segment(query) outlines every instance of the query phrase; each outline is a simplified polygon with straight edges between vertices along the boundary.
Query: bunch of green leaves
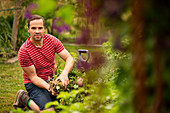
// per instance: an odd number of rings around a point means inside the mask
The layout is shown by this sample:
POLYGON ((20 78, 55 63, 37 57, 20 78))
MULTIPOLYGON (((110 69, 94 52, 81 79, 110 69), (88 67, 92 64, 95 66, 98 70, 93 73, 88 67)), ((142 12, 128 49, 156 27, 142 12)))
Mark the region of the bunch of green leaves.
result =
MULTIPOLYGON (((12 36, 12 30, 13 20, 13 16, 7 16, 5 19, 2 15, 0 18, 0 32, 1 30, 0 37, 0 53, 4 55, 2 57, 4 58, 1 60, 5 60, 12 57, 17 55, 17 52, 13 51, 12 48, 11 44, 12 36)), ((17 44, 16 49, 18 50, 23 43, 23 42, 27 41, 26 40, 29 36, 28 31, 27 33, 27 29, 25 25, 26 25, 26 20, 21 17, 20 18, 18 31, 17 40, 17 44)))
POLYGON ((128 36, 122 36, 121 41, 121 45, 123 49, 122 50, 114 49, 114 42, 112 41, 111 40, 103 44, 103 46, 105 49, 105 53, 107 56, 108 62, 107 60, 107 65, 103 70, 102 68, 101 72, 106 72, 104 77, 106 77, 107 78, 103 80, 107 81, 105 82, 112 81, 112 85, 113 83, 115 87, 118 91, 119 93, 119 98, 117 101, 119 108, 119 110, 117 110, 121 113, 126 111, 127 113, 129 112, 133 112, 130 110, 133 110, 132 105, 133 107, 132 100, 133 93, 132 84, 132 79, 130 75, 131 75, 131 66, 130 68, 131 62, 131 55, 129 50, 125 48, 129 48, 130 42, 130 37, 128 36), (130 89, 132 90, 129 90, 130 89))
POLYGON ((66 24, 71 25, 73 21, 74 15, 74 10, 73 5, 72 5, 68 2, 62 3, 62 1, 58 1, 58 4, 57 1, 53 0, 49 0, 47 5, 46 1, 42 0, 39 0, 34 3, 38 4, 38 9, 33 10, 32 13, 35 14, 39 14, 43 16, 48 16, 50 12, 51 14, 52 12, 56 14, 54 16, 58 18, 61 18, 64 22, 66 24), (46 6, 46 8, 43 7, 46 6))
MULTIPOLYGON (((9 17, 5 18, 2 16, 0 18, 0 32, 1 30, 0 35, 0 45, 1 47, 0 48, 4 48, 4 50, 7 50, 12 48, 10 43, 12 36, 12 29, 9 21, 12 19, 12 18, 8 16, 9 17)), ((2 49, 1 50, 2 52, 2 49)))
MULTIPOLYGON (((66 113, 79 112, 83 113, 92 112, 96 112, 100 113, 107 112, 118 112, 120 109, 120 105, 122 101, 122 99, 118 88, 118 84, 116 84, 116 80, 119 76, 120 72, 120 70, 118 67, 116 68, 113 67, 112 62, 108 63, 107 63, 99 70, 91 70, 88 72, 83 73, 84 75, 84 81, 88 81, 89 77, 93 82, 94 83, 90 84, 87 82, 86 82, 84 87, 82 88, 75 88, 73 89, 69 92, 60 92, 60 94, 56 97, 60 100, 54 102, 48 103, 46 106, 47 109, 50 105, 55 105, 57 110, 58 110, 62 113, 66 113)), ((109 47, 109 43, 111 43, 112 42, 107 42, 108 46, 106 47, 105 45, 105 50, 108 51, 110 51, 110 55, 110 56, 114 56, 114 55, 111 44, 109 47)), ((114 57, 113 57, 110 59, 107 60, 109 61, 112 59, 114 59, 114 57)), ((121 83, 126 85, 126 82, 122 81, 124 82, 121 83)), ((124 58, 128 58, 126 57, 122 57, 122 59, 124 58)), ((70 79, 71 80, 72 80, 71 76, 70 79)), ((105 54, 108 55, 109 55, 109 54, 105 54)))
POLYGON ((16 55, 17 54, 16 52, 12 50, 11 42, 12 36, 12 30, 13 16, 8 16, 5 18, 2 16, 0 16, 0 32, 1 30, 0 35, 0 56, 2 61, 7 60, 7 59, 12 57, 16 55))
POLYGON ((45 21, 46 19, 45 25, 47 32, 55 36, 61 40, 72 42, 74 41, 76 37, 78 32, 79 32, 79 29, 76 29, 77 24, 78 25, 80 25, 78 21, 77 23, 76 21, 77 19, 75 18, 77 18, 75 14, 76 14, 76 10, 80 10, 78 9, 77 8, 76 0, 65 1, 61 0, 49 0, 47 5, 46 1, 42 0, 38 0, 38 1, 33 0, 33 3, 37 4, 38 8, 37 9, 33 9, 31 13, 34 14, 38 14, 44 17, 45 21), (52 25, 55 24, 60 29, 64 29, 64 26, 70 27, 66 31, 58 32, 54 26, 52 25), (53 22, 56 18, 58 19, 57 21, 53 22), (75 26, 75 21, 76 23, 76 25, 75 26), (44 7, 45 5, 45 9, 44 7))
MULTIPOLYGON (((113 41, 111 40, 108 41, 102 44, 102 48, 103 47, 105 51, 104 50, 105 54, 106 56, 107 54, 107 59, 110 60, 116 61, 124 59, 129 59, 130 57, 130 52, 127 50, 122 50, 114 49, 113 46, 113 41)), ((121 44, 124 49, 125 49, 129 46, 130 42, 130 39, 129 38, 131 37, 125 36, 121 38, 121 44)))
MULTIPOLYGON (((112 112, 114 109, 115 113, 118 109, 117 101, 118 99, 119 93, 112 81, 113 80, 106 80, 108 81, 104 80, 110 78, 105 75, 101 74, 99 74, 96 69, 96 71, 94 70, 90 70, 92 71, 86 73, 85 72, 86 76, 90 76, 92 73, 96 75, 98 75, 94 82, 91 84, 86 84, 84 87, 80 88, 74 89, 69 92, 62 91, 57 97, 58 101, 51 102, 47 104, 46 105, 45 107, 47 108, 52 105, 55 105, 56 111, 62 113, 66 113, 79 112, 83 113, 92 112, 96 112, 100 113, 107 112, 112 112), (106 77, 103 77, 104 76, 106 77)), ((109 76, 111 76, 110 74, 109 76)))
MULTIPOLYGON (((74 89, 78 89, 79 86, 76 84, 77 79, 78 75, 79 77, 83 77, 80 75, 83 73, 78 72, 78 71, 75 66, 76 65, 74 65, 71 71, 68 76, 69 80, 69 84, 70 83, 67 87, 68 90, 70 91, 74 89)), ((53 76, 55 78, 57 78, 61 73, 64 67, 64 64, 62 67, 61 62, 60 63, 59 61, 55 67, 55 72, 53 76)), ((76 53, 72 52, 69 53, 72 55, 72 56, 74 60, 75 63, 78 58, 78 55, 76 53)), ((60 87, 59 89, 61 89, 60 87)))
POLYGON ((83 99, 85 95, 85 90, 84 88, 80 88, 76 90, 72 90, 71 92, 65 92, 67 91, 60 92, 60 93, 57 97, 57 101, 47 103, 45 106, 45 108, 47 108, 52 105, 54 105, 56 109, 56 111, 63 111, 69 108, 69 106, 71 106, 75 103, 82 103, 82 100, 80 99, 83 99))
POLYGON ((28 39, 29 35, 29 34, 27 30, 26 21, 26 19, 23 19, 22 15, 20 18, 18 30, 17 39, 17 44, 16 49, 19 50, 19 49, 24 42, 28 39))

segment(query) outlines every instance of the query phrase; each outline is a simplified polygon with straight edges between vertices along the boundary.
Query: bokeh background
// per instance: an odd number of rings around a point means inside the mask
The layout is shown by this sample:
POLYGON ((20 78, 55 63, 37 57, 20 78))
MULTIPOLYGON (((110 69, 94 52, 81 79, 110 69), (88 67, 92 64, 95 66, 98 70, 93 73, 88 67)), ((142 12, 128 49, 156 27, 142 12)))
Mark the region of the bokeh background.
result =
MULTIPOLYGON (((26 20, 33 14, 38 14, 44 17, 46 22, 45 25, 46 32, 55 36, 61 40, 74 57, 76 62, 71 75, 75 76, 79 75, 84 78, 86 85, 82 88, 75 90, 71 93, 62 92, 58 98, 63 98, 65 103, 61 105, 59 102, 51 103, 58 106, 56 112, 67 113, 120 113, 169 113, 170 111, 169 107, 170 101, 169 93, 170 89, 170 70, 170 31, 169 27, 170 23, 170 0, 110 0, 28 0, 0 0, 0 69, 2 73, 0 75, 0 92, 1 112, 10 112, 12 109, 12 101, 17 90, 16 85, 23 87, 22 78, 22 73, 18 63, 10 64, 4 64, 7 60, 16 56, 20 47, 29 36, 27 29, 27 25, 26 20), (87 62, 83 62, 79 61, 77 51, 82 48, 90 50, 90 60, 87 62), (19 74, 19 78, 15 78, 16 83, 11 86, 8 86, 9 82, 12 82, 12 77, 19 74), (9 70, 16 66, 18 69, 9 70), (15 86, 14 90, 10 89, 13 85, 15 86), (12 71, 13 73, 6 72, 8 70, 12 71), (2 104, 6 102, 8 104, 2 104)), ((58 74, 62 68, 62 65, 57 64, 57 70, 58 74)), ((22 112, 18 110, 17 112, 22 112)))

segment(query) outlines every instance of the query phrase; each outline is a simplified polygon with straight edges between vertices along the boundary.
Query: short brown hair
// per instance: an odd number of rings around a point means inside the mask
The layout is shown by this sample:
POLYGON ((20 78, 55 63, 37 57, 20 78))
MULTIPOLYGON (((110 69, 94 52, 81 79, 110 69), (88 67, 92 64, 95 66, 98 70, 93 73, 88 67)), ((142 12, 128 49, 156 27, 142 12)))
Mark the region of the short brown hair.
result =
POLYGON ((30 15, 32 16, 28 19, 27 23, 28 25, 28 29, 30 26, 30 22, 37 19, 42 19, 43 21, 44 26, 45 25, 44 18, 42 16, 38 15, 30 15))

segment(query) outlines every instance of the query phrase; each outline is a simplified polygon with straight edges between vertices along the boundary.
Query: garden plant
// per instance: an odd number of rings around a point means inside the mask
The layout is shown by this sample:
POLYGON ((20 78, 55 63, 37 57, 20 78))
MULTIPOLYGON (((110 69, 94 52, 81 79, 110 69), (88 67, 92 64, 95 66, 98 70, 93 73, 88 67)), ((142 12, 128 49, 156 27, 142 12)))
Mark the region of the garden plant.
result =
MULTIPOLYGON (((148 1, 142 0, 84 0, 48 0, 48 4, 46 0, 26 0, 22 2, 23 12, 23 16, 21 16, 18 32, 17 45, 16 49, 18 49, 27 38, 29 35, 25 27, 26 19, 30 17, 31 14, 38 14, 44 17, 47 21, 45 25, 46 29, 46 32, 54 35, 64 42, 74 42, 74 46, 65 45, 65 46, 74 58, 75 64, 72 70, 69 74, 69 83, 67 89, 63 89, 60 83, 51 86, 58 92, 57 100, 46 104, 46 108, 52 105, 56 106, 54 112, 61 113, 169 113, 170 111, 169 107, 170 99, 169 95, 170 85, 169 81, 170 45, 169 47, 170 31, 168 26, 170 23, 170 15, 169 10, 170 4, 169 0, 165 0, 161 1, 157 0, 152 0, 148 1), (90 53, 90 58, 88 62, 82 62, 78 57, 78 49, 87 49, 90 53), (100 47, 94 47, 94 45, 100 45, 100 47), (76 82, 82 82, 81 85, 76 82)), ((1 63, 0 69, 2 70, 0 77, 2 81, 0 82, 1 98, 2 103, 6 103, 6 99, 10 98, 8 105, 2 104, 0 108, 3 111, 20 113, 21 112, 33 112, 30 110, 23 111, 20 109, 15 110, 9 107, 14 99, 15 94, 19 88, 23 88, 22 77, 22 72, 17 62, 13 64, 5 64, 1 63), (10 108, 10 110, 5 109, 5 107, 10 108), (10 91, 11 86, 14 90, 10 91), (8 67, 11 72, 8 73, 8 67), (14 79, 14 83, 10 82, 14 79)), ((6 17, 2 16, 0 18, 0 55, 1 61, 3 61, 10 57, 17 55, 17 51, 13 51, 10 43, 12 39, 12 24, 13 16, 6 17)), ((64 66, 63 62, 56 59, 56 69, 53 75, 55 79, 59 76, 64 66)))

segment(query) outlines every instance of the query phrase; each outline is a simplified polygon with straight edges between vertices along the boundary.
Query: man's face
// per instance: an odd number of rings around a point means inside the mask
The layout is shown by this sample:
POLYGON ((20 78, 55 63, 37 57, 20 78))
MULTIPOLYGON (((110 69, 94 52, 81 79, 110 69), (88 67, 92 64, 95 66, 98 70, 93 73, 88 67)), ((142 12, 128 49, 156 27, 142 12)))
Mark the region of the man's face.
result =
POLYGON ((28 29, 29 34, 30 32, 31 38, 35 41, 40 41, 42 38, 45 31, 44 24, 43 25, 43 20, 41 19, 38 19, 30 21, 30 27, 28 29))

